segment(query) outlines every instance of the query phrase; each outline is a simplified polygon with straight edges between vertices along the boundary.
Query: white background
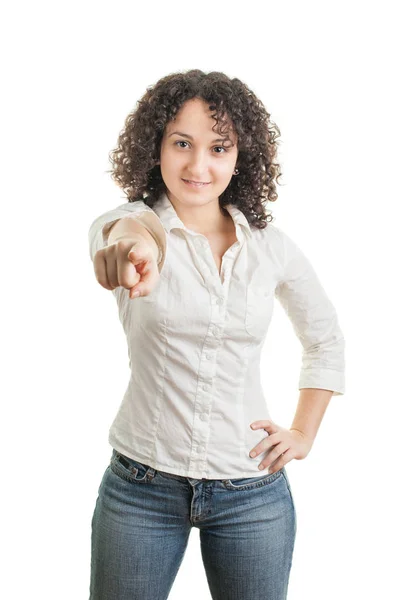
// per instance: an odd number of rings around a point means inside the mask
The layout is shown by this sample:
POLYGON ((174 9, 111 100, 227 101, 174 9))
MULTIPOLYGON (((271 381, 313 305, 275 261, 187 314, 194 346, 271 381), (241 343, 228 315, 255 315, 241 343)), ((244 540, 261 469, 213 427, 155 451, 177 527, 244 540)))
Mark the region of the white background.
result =
MULTIPOLYGON (((195 68, 220 71, 243 80, 261 98, 281 132, 280 159, 283 174, 276 204, 269 203, 277 225, 285 230, 308 255, 335 307, 346 339, 346 395, 332 398, 309 456, 303 461, 292 460, 286 467, 297 508, 298 528, 289 587, 288 600, 336 600, 394 598, 398 593, 398 519, 399 359, 399 184, 398 22, 394 2, 303 2, 189 3, 80 2, 13 2, 1 18, 2 74, 1 146, 2 158, 2 403, 1 538, 7 557, 0 585, 1 596, 9 600, 38 597, 42 600, 85 600, 89 597, 90 525, 100 482, 112 452, 106 438, 129 379, 127 348, 114 297, 97 283, 89 255, 87 232, 96 216, 126 201, 122 191, 110 180, 108 157, 126 118, 148 86, 169 73, 195 68)), ((282 308, 277 302, 263 356, 263 381, 272 417, 279 425, 290 427, 297 403, 301 347, 282 308)), ((200 552, 199 531, 193 527, 187 550, 169 599, 210 598, 200 552)))

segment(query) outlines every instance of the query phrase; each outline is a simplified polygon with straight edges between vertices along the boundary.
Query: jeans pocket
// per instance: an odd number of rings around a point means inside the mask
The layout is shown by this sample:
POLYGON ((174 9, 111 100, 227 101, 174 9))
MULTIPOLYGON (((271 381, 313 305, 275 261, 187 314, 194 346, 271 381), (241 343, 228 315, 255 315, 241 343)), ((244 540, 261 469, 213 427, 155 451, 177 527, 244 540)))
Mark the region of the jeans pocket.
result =
POLYGON ((137 483, 143 483, 149 481, 150 478, 154 476, 154 470, 150 466, 128 457, 113 449, 113 451, 110 463, 111 470, 117 475, 128 482, 137 483))
POLYGON ((241 478, 229 479, 223 480, 223 483, 226 488, 232 490, 238 490, 251 489, 269 484, 273 482, 283 474, 281 469, 273 473, 249 478, 241 478))

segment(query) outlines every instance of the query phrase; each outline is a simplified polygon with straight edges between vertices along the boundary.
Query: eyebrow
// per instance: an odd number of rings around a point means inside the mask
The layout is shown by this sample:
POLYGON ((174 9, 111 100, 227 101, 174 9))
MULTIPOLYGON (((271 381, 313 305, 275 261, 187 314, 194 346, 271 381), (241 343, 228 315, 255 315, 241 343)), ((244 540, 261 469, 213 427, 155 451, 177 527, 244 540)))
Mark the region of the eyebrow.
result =
MULTIPOLYGON (((193 140, 193 137, 190 135, 182 132, 176 131, 171 133, 166 137, 170 137, 175 134, 193 140)), ((230 138, 217 138, 219 139, 214 139, 211 143, 219 142, 223 142, 227 140, 231 141, 230 138)))

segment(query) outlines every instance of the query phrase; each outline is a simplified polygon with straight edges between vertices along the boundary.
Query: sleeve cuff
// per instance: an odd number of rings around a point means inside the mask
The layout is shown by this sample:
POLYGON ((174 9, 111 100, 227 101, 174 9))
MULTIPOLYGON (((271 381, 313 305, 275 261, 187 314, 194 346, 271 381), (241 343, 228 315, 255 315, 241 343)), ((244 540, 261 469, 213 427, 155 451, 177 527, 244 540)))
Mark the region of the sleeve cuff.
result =
POLYGON ((298 388, 299 390, 303 388, 316 388, 329 390, 333 390, 333 396, 342 395, 345 393, 345 377, 343 372, 337 371, 330 369, 319 369, 303 369, 300 374, 298 388))

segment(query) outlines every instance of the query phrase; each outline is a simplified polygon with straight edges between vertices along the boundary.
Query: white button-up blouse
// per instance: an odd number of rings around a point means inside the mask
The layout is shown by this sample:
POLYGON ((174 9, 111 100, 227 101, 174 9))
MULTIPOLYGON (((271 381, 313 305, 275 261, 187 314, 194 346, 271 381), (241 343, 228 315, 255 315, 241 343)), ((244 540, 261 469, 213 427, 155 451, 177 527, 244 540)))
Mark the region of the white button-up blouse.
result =
POLYGON ((147 296, 129 300, 129 290, 119 287, 112 291, 117 301, 120 319, 127 339, 131 376, 117 414, 109 430, 109 443, 116 450, 155 469, 187 477, 214 479, 253 477, 260 474, 257 462, 249 456, 250 450, 268 434, 263 430, 251 430, 252 421, 270 418, 260 380, 260 355, 272 315, 275 297, 284 308, 303 347, 302 361, 298 387, 333 390, 333 395, 344 394, 344 340, 335 309, 325 292, 310 262, 291 238, 271 222, 262 230, 250 226, 244 214, 232 204, 226 207, 235 224, 237 240, 223 256, 220 275, 217 269, 208 240, 205 236, 188 229, 179 218, 167 195, 163 194, 151 210, 143 201, 127 202, 95 219, 89 230, 90 255, 92 260, 97 250, 106 246, 109 229, 116 220, 128 216, 140 219, 157 238, 163 251, 159 266, 160 278, 155 289, 147 296))

